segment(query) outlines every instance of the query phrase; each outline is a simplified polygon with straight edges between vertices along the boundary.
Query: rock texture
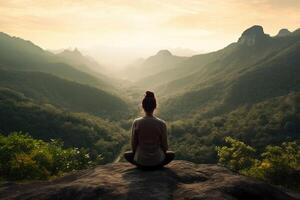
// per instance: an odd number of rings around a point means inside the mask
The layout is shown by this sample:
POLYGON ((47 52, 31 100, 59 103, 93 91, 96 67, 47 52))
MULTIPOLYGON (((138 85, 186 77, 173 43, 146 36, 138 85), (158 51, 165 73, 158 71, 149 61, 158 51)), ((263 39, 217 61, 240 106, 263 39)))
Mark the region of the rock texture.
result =
POLYGON ((292 33, 287 29, 281 29, 276 36, 279 37, 284 37, 289 35, 292 33))
POLYGON ((262 26, 256 25, 254 26, 253 26, 244 31, 238 41, 239 44, 243 44, 249 46, 253 46, 260 43, 264 42, 266 39, 270 37, 269 35, 265 34, 262 26))
POLYGON ((3 184, 0 188, 0 199, 45 200, 78 200, 85 199, 92 200, 96 199, 105 200, 164 200, 169 199, 202 200, 236 200, 240 199, 245 200, 288 200, 297 199, 297 197, 292 197, 276 188, 267 184, 242 176, 235 174, 220 166, 203 164, 199 165, 184 161, 174 161, 165 168, 161 170, 153 171, 143 171, 138 169, 127 163, 118 163, 101 166, 91 169, 73 173, 52 181, 38 182, 23 184, 3 184))
POLYGON ((161 50, 157 52, 156 56, 172 56, 172 53, 168 50, 161 50))

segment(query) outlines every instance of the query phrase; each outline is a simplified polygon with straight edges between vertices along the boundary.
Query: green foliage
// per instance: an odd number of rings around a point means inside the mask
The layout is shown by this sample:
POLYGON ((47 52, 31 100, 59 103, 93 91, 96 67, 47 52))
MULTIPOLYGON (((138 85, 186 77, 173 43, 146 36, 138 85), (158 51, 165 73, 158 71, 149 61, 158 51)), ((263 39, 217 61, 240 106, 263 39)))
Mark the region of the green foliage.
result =
POLYGON ((63 148, 63 143, 56 140, 53 140, 48 143, 41 140, 37 140, 28 135, 20 133, 13 133, 8 136, 4 136, 0 134, 0 176, 7 180, 22 180, 43 179, 47 179, 65 172, 68 172, 73 170, 84 169, 94 164, 96 162, 91 160, 86 149, 68 148, 63 148))
POLYGON ((225 142, 229 144, 229 147, 225 146, 221 147, 217 147, 217 150, 219 159, 219 163, 228 167, 233 170, 247 169, 251 167, 255 162, 256 161, 252 158, 255 152, 255 149, 251 147, 240 141, 234 139, 230 137, 225 137, 225 142))
POLYGON ((300 189, 300 146, 295 142, 285 142, 278 146, 268 145, 260 156, 254 156, 255 149, 249 146, 242 142, 226 136, 225 141, 230 146, 225 146, 217 148, 219 160, 219 164, 223 165, 233 170, 239 171, 241 173, 250 176, 262 179, 273 184, 280 185, 294 189, 300 189))
POLYGON ((218 159, 215 147, 224 145, 224 138, 228 136, 241 140, 255 148, 254 155, 258 155, 263 152, 267 145, 279 145, 284 142, 295 141, 300 143, 300 114, 300 92, 296 93, 291 93, 287 96, 270 99, 266 101, 249 106, 240 107, 227 114, 214 117, 199 115, 188 119, 171 122, 169 126, 171 148, 175 150, 179 159, 183 159, 201 163, 216 163, 218 159))
POLYGON ((102 154, 103 158, 100 163, 106 163, 114 160, 118 153, 126 142, 128 137, 123 129, 119 128, 116 124, 91 115, 80 113, 71 113, 57 108, 49 104, 39 104, 25 97, 21 94, 8 89, 0 89, 0 130, 2 133, 7 135, 12 132, 17 131, 28 132, 32 137, 46 141, 51 141, 51 139, 57 139, 64 141, 64 145, 67 147, 85 148, 89 151, 92 158, 95 160, 98 154, 102 154))
MULTIPOLYGON (((265 152, 261 155, 262 159, 258 166, 258 170, 261 175, 262 173, 262 178, 275 184, 287 186, 294 188, 298 187, 299 190, 300 188, 300 145, 295 142, 286 142, 279 146, 267 146, 265 152)), ((259 173, 257 176, 254 172, 254 176, 259 177, 259 173)))
POLYGON ((161 110, 164 119, 177 120, 188 117, 192 117, 196 113, 204 113, 208 112, 212 115, 216 116, 233 110, 242 105, 248 104, 249 105, 266 100, 270 98, 286 95, 292 91, 300 91, 300 70, 299 66, 300 60, 299 56, 300 50, 300 36, 294 36, 281 38, 275 37, 267 37, 262 41, 257 41, 255 45, 249 46, 238 43, 234 43, 218 51, 207 54, 193 56, 176 65, 173 69, 156 74, 145 79, 149 84, 147 88, 151 87, 151 84, 160 85, 154 89, 160 95, 165 97, 162 103, 164 105, 161 110))
POLYGON ((30 98, 43 103, 47 103, 66 109, 73 112, 86 112, 106 119, 115 120, 122 119, 128 117, 128 111, 129 105, 118 97, 107 92, 99 89, 67 80, 59 78, 49 74, 37 72, 29 72, 5 70, 0 70, 0 87, 4 87, 21 93, 30 98))

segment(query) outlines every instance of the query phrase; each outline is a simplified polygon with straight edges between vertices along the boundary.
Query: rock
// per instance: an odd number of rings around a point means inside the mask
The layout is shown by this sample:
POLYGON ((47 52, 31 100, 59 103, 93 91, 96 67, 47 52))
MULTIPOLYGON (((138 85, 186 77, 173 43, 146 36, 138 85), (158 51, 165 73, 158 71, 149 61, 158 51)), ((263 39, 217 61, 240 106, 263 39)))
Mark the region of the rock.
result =
POLYGON ((161 50, 157 52, 156 56, 162 56, 163 57, 172 56, 172 53, 168 50, 161 50))
POLYGON ((260 43, 264 42, 268 37, 269 39, 269 35, 265 34, 262 26, 254 25, 256 26, 253 26, 244 31, 238 41, 239 44, 243 44, 249 46, 253 46, 259 43, 260 43))
POLYGON ((275 187, 265 183, 233 173, 226 168, 215 165, 203 164, 197 165, 190 162, 182 161, 174 161, 165 168, 157 171, 143 171, 138 169, 127 163, 120 163, 110 164, 72 173, 52 181, 46 181, 23 184, 16 184, 4 183, 0 188, 0 199, 5 200, 19 199, 20 200, 66 200, 70 199, 75 200, 80 200, 85 199, 92 200, 96 199, 107 200, 159 200, 174 199, 197 200, 237 200, 241 199, 246 200, 288 200, 297 199, 297 197, 293 197, 275 187))
POLYGON ((276 36, 278 37, 282 37, 290 35, 292 33, 287 29, 281 29, 276 36))
POLYGON ((300 28, 296 29, 293 33, 292 31, 292 34, 297 36, 300 35, 300 28))

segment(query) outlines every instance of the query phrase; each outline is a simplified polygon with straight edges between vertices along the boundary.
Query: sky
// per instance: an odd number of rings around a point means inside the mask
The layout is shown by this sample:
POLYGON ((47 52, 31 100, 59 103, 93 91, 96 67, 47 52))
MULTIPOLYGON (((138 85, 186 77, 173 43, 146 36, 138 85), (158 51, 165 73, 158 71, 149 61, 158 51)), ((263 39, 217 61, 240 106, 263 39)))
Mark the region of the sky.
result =
POLYGON ((287 28, 292 31, 300 27, 300 0, 189 0, 49 0, 0 0, 0 31, 29 40, 45 49, 53 50, 77 47, 86 53, 91 55, 101 62, 117 66, 126 65, 137 58, 151 55, 162 49, 170 49, 172 53, 184 55, 213 51, 224 47, 230 43, 236 41, 244 30, 255 24, 262 25, 266 33, 274 36, 282 28, 287 28))

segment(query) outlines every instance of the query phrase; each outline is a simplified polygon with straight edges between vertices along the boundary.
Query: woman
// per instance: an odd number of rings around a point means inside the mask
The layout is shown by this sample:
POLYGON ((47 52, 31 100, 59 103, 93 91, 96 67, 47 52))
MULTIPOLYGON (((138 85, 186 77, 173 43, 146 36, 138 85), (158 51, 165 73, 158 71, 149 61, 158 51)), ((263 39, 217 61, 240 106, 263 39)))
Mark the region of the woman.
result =
POLYGON ((153 92, 147 91, 143 100, 142 105, 145 115, 142 117, 135 119, 132 126, 132 130, 131 143, 132 151, 125 152, 124 156, 127 161, 139 167, 147 169, 154 169, 159 168, 171 162, 174 158, 174 152, 168 151, 167 130, 166 125, 164 121, 154 116, 153 113, 157 106, 155 97, 153 92))

